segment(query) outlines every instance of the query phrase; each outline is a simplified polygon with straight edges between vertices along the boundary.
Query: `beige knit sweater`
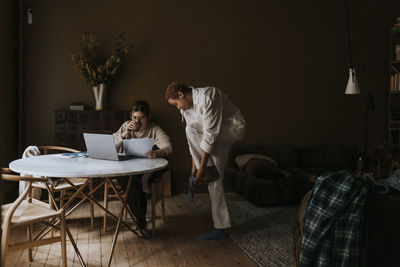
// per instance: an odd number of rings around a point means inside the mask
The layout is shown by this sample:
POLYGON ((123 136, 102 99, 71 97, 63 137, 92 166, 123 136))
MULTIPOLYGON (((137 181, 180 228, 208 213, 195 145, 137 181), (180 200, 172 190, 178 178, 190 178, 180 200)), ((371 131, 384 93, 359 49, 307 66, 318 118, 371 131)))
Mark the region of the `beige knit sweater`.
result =
MULTIPOLYGON (((128 131, 128 133, 125 139, 138 138, 154 138, 154 143, 161 151, 161 149, 165 151, 166 155, 170 154, 172 151, 172 146, 170 140, 168 136, 161 128, 161 127, 154 123, 149 122, 146 129, 136 132, 132 131, 128 131)), ((122 133, 127 129, 127 125, 132 121, 126 121, 120 128, 118 131, 113 134, 118 153, 123 153, 122 137, 122 133)))

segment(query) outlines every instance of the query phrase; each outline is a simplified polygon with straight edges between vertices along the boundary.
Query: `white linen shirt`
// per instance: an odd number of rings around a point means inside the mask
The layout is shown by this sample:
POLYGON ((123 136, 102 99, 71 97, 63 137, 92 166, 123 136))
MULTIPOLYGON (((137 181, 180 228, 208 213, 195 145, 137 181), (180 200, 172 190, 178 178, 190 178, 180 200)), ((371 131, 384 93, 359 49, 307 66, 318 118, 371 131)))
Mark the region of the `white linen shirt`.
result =
POLYGON ((214 87, 192 88, 193 105, 190 109, 183 111, 184 116, 187 123, 187 127, 193 127, 198 130, 198 134, 202 134, 202 139, 199 148, 211 155, 216 142, 233 142, 243 138, 245 131, 245 120, 242 114, 236 106, 231 101, 225 93, 219 89, 214 87))

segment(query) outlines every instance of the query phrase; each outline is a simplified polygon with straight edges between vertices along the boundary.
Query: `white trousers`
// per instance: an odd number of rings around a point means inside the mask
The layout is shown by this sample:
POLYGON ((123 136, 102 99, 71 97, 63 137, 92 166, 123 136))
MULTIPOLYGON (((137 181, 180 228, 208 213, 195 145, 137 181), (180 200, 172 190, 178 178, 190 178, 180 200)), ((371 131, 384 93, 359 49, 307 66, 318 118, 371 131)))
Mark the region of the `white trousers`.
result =
MULTIPOLYGON (((213 151, 210 156, 207 166, 215 165, 220 177, 216 180, 208 185, 208 189, 211 200, 213 225, 215 229, 223 229, 231 227, 230 218, 225 198, 223 182, 225 168, 230 148, 235 140, 230 140, 230 138, 223 138, 224 142, 217 142, 214 147, 213 151)), ((202 131, 188 124, 186 127, 186 134, 191 154, 195 162, 196 168, 198 169, 200 165, 202 157, 202 150, 200 147, 200 143, 202 139, 202 131)), ((222 131, 220 135, 223 135, 222 131)))

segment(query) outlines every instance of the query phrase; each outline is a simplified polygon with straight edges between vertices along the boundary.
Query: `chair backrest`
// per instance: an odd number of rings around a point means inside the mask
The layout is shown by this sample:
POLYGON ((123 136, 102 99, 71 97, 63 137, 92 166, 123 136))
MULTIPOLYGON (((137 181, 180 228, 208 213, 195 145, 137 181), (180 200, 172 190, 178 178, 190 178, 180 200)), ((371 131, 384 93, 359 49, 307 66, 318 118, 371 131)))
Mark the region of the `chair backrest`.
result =
POLYGON ((12 172, 10 169, 6 168, 2 168, 1 171, 0 176, 1 180, 12 181, 18 182, 21 181, 25 181, 28 183, 23 193, 13 202, 12 206, 8 209, 6 214, 3 220, 3 225, 8 224, 6 225, 10 224, 13 215, 18 206, 22 203, 22 201, 28 196, 31 201, 30 195, 31 191, 32 181, 38 181, 45 182, 48 180, 45 178, 37 178, 26 176, 20 176, 12 172))
POLYGON ((56 153, 65 152, 79 152, 81 151, 72 148, 57 146, 38 146, 38 148, 41 152, 44 155, 56 153))
POLYGON ((5 267, 6 261, 7 251, 19 250, 29 248, 28 256, 30 261, 33 261, 31 248, 45 245, 57 242, 61 242, 61 250, 63 266, 66 266, 66 250, 65 213, 64 208, 56 211, 47 206, 47 204, 35 199, 31 199, 30 195, 32 188, 32 181, 37 181, 46 182, 47 178, 38 178, 30 176, 20 176, 13 173, 8 168, 1 168, 0 180, 15 181, 24 181, 28 183, 23 192, 12 204, 8 204, 1 207, 2 212, 5 212, 4 218, 2 218, 1 233, 2 233, 1 242, 1 258, 0 265, 5 267), (49 219, 54 219, 58 217, 60 224, 60 235, 56 237, 43 238, 46 233, 41 237, 39 237, 43 232, 38 234, 35 238, 32 238, 32 224, 36 222, 43 222, 52 227, 56 227, 56 221, 49 221, 49 219), (26 224, 28 231, 28 240, 26 241, 9 244, 11 233, 11 229, 17 226, 21 226, 26 224))

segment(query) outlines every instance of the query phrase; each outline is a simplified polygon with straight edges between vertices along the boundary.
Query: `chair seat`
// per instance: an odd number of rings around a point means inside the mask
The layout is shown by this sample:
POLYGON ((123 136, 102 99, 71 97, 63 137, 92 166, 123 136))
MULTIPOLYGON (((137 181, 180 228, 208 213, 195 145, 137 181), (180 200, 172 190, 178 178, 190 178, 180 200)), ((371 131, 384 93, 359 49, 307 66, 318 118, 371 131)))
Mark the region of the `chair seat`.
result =
MULTIPOLYGON (((58 191, 71 188, 71 185, 66 182, 60 182, 62 183, 58 183, 53 189, 54 191, 58 191)), ((87 179, 83 178, 70 178, 69 181, 73 184, 78 187, 82 185, 86 182, 87 179)), ((31 185, 35 188, 39 188, 45 190, 46 188, 45 184, 44 184, 40 182, 36 182, 31 185)))
MULTIPOLYGON (((32 203, 30 203, 26 200, 23 200, 22 202, 15 211, 12 217, 11 224, 23 224, 27 222, 30 223, 33 221, 37 221, 42 220, 47 217, 53 217, 60 213, 55 210, 50 208, 48 204, 38 200, 32 198, 32 203)), ((10 204, 2 205, 1 208, 1 223, 3 226, 3 221, 5 217, 8 210, 14 204, 10 204)))

